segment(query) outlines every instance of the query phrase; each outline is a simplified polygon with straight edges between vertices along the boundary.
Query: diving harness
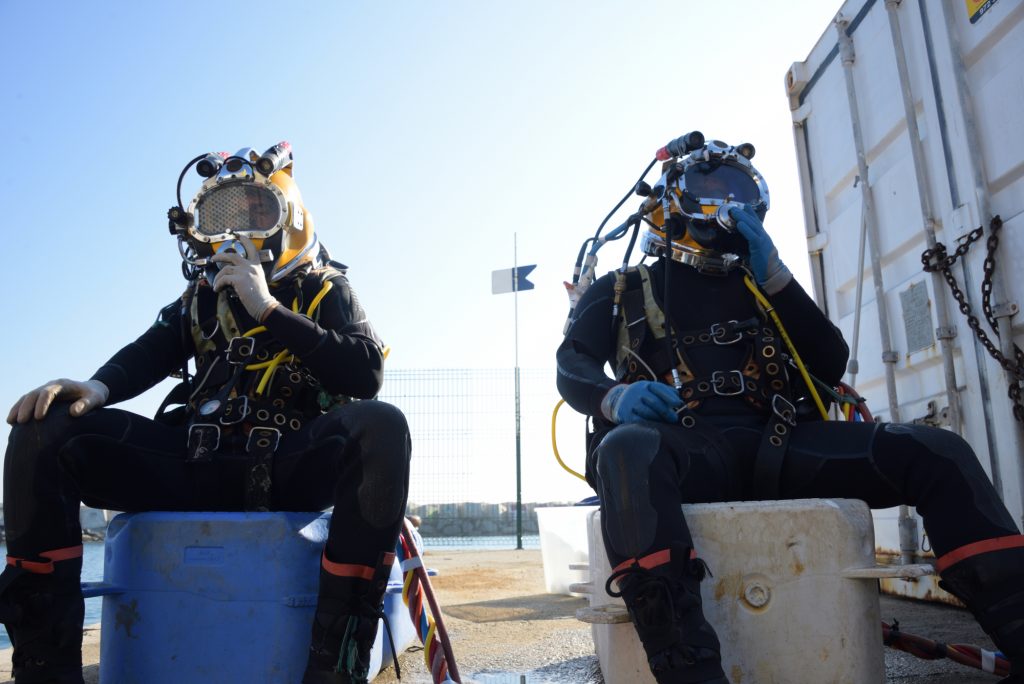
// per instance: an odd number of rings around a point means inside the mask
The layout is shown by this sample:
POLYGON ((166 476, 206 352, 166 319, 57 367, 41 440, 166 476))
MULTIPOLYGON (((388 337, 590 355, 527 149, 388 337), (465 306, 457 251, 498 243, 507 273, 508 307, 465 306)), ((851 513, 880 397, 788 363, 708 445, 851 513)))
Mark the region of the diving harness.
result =
MULTIPOLYGON (((705 143, 703 134, 692 131, 661 148, 636 183, 604 219, 593 237, 586 239, 579 251, 571 283, 566 283, 571 308, 563 332, 568 332, 578 300, 595 280, 598 250, 609 242, 630 235, 625 253, 615 277, 612 316, 617 335, 615 379, 625 383, 646 380, 666 382, 675 388, 684 402, 678 423, 687 428, 697 425, 695 412, 706 399, 716 396, 737 396, 768 417, 757 456, 755 478, 763 498, 774 498, 790 431, 798 418, 789 372, 792 367, 800 373, 822 419, 829 419, 816 382, 808 373, 776 312, 750 276, 742 236, 738 235, 727 210, 742 203, 752 206, 762 214, 768 206, 767 187, 749 162, 754 152, 749 143, 732 148, 716 140, 705 143), (702 330, 675 330, 655 298, 650 274, 645 264, 629 265, 642 226, 641 248, 645 255, 681 262, 704 274, 724 276, 743 269, 745 285, 755 298, 759 315, 746 321, 724 320, 702 330), (730 345, 743 343, 750 347, 741 368, 705 372, 695 366, 688 351, 703 345, 730 345), (639 209, 618 226, 602 237, 603 227, 633 193, 645 198, 639 209), (659 160, 664 162, 662 178, 653 189, 643 179, 659 160)), ((671 295, 670 268, 664 268, 664 303, 671 295)), ((555 446, 556 457, 565 469, 581 478, 561 461, 555 446)))

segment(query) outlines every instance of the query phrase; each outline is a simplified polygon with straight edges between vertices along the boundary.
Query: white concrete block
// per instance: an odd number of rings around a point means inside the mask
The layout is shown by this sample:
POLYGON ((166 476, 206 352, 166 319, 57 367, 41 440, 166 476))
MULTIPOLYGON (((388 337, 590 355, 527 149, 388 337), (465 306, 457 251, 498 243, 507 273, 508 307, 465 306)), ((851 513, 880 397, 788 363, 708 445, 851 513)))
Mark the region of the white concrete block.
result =
MULTIPOLYGON (((858 500, 803 500, 683 505, 699 556, 707 562, 713 574, 701 584, 705 613, 722 642, 723 667, 732 684, 876 684, 884 681, 884 660, 880 621, 872 523, 868 507, 858 500)), ((609 616, 626 613, 621 600, 609 597, 603 589, 610 570, 600 530, 600 512, 591 513, 589 528, 590 610, 580 611, 580 618, 591 622, 596 652, 607 684, 654 684, 645 656, 631 622, 610 623, 609 616)), ((921 574, 929 568, 914 566, 904 574, 921 574)))

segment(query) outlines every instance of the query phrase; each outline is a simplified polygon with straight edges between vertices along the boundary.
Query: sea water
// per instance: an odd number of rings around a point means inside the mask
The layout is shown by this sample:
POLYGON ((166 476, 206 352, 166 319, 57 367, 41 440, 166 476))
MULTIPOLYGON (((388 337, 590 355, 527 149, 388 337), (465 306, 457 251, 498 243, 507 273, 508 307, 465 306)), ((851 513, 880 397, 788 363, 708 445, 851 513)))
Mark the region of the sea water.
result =
MULTIPOLYGON (((103 542, 83 542, 83 560, 82 581, 101 581, 103 577, 104 547, 103 542)), ((96 597, 85 600, 85 625, 99 624, 102 614, 102 597, 96 597)), ((0 650, 11 646, 6 630, 0 630, 0 650)), ((6 557, 6 544, 0 544, 0 551, 6 557)))

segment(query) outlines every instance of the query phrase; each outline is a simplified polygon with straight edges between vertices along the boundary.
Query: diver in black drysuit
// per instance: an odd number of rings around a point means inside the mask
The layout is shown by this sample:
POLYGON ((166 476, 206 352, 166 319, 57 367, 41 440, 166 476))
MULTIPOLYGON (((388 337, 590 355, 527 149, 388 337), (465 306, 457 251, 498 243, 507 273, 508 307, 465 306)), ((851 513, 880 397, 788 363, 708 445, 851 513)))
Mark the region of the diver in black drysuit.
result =
MULTIPOLYGON (((615 272, 598 279, 579 299, 571 325, 557 352, 557 386, 570 406, 594 419, 594 432, 588 443, 587 480, 600 496, 602 533, 613 572, 622 594, 659 683, 727 681, 721 667, 719 640, 701 612, 699 584, 707 569, 698 556, 679 503, 830 497, 861 499, 874 509, 906 504, 917 506, 936 554, 944 586, 964 601, 1013 664, 1015 674, 1007 681, 1020 682, 1024 656, 1024 540, 967 443, 951 431, 919 425, 819 420, 795 399, 797 421, 779 420, 752 377, 765 374, 766 359, 751 352, 759 336, 767 340, 776 358, 786 350, 773 323, 757 306, 740 269, 713 275, 664 257, 650 267, 651 287, 661 311, 668 296, 667 324, 673 328, 694 378, 682 395, 673 388, 663 338, 655 340, 649 327, 634 355, 619 356, 621 323, 639 318, 624 308, 613 321, 615 272), (768 423, 788 429, 783 453, 757 463, 768 423), (752 392, 739 392, 730 371, 748 369, 742 380, 752 392), (618 383, 604 374, 605 363, 617 370, 618 383), (638 398, 627 406, 631 389, 638 398)), ((811 374, 835 387, 844 372, 849 350, 841 335, 787 271, 775 274, 775 292, 767 296, 811 374)), ((789 398, 808 396, 803 383, 793 383, 789 398)), ((767 239, 758 218, 748 211, 746 218, 767 239)), ((769 240, 763 248, 777 256, 769 240)))
MULTIPOLYGON (((10 412, 12 428, 5 459, 4 506, 8 556, 1 607, 14 647, 14 678, 19 683, 80 684, 83 606, 80 588, 81 546, 79 503, 110 510, 238 511, 247 510, 317 511, 334 506, 320 571, 320 592, 304 684, 363 682, 406 505, 411 444, 405 416, 395 407, 374 399, 383 381, 383 346, 350 286, 343 266, 329 260, 312 237, 313 257, 254 300, 238 279, 216 290, 205 276, 194 281, 181 298, 164 308, 151 328, 117 353, 86 382, 57 380, 27 394, 10 412), (178 398, 183 405, 152 420, 108 405, 137 396, 180 368, 193 358, 198 372, 178 398), (230 361, 229 344, 247 330, 254 343, 247 359, 230 361), (218 425, 219 444, 196 434, 196 425, 218 425), (288 351, 261 392, 267 364, 284 350, 288 351), (275 449, 253 438, 262 428, 272 444, 275 428, 281 436, 275 449), (355 665, 339 673, 339 653, 355 665)), ((220 257, 223 279, 232 267, 263 277, 259 260, 230 255, 220 257)), ((249 254, 257 254, 251 239, 237 238, 249 254)))

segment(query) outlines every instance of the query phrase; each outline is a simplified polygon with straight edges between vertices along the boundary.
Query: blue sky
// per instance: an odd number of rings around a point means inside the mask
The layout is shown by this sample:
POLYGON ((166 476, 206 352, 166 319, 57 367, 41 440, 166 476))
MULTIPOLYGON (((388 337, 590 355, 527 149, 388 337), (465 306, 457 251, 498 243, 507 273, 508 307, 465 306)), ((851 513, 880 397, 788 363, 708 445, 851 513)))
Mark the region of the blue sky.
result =
MULTIPOLYGON (((838 0, 605 2, 527 2, 358 3, 354 2, 0 3, 0 128, 5 136, 0 192, 6 210, 3 311, 5 376, 0 401, 5 411, 23 392, 55 377, 87 378, 115 350, 138 335, 184 287, 176 246, 164 219, 183 163, 204 151, 267 147, 285 138, 294 145, 295 174, 322 240, 350 269, 353 285, 392 352, 390 368, 492 368, 513 366, 513 297, 490 294, 491 271, 512 266, 515 233, 520 264, 536 264, 533 290, 519 295, 519 361, 523 368, 551 368, 568 305, 561 282, 569 277, 577 249, 666 141, 694 128, 731 143, 752 142, 773 196, 766 224, 797 277, 808 283, 802 214, 784 76, 791 63, 805 59, 840 7, 838 0)), ((126 406, 150 414, 163 394, 157 391, 126 406)), ((615 245, 603 251, 602 270, 615 268, 622 252, 615 245)), ((183 189, 186 203, 199 184, 192 174, 183 189)))

